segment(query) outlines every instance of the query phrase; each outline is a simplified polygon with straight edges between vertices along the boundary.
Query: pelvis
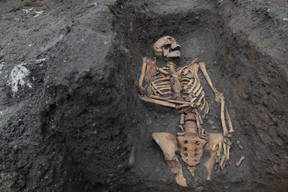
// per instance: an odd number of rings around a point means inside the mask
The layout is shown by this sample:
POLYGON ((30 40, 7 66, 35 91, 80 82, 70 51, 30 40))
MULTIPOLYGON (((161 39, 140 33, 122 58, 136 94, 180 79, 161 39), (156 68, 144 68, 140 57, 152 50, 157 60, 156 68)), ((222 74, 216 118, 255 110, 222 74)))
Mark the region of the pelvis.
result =
POLYGON ((185 122, 184 124, 185 132, 177 137, 180 146, 180 150, 177 145, 177 142, 175 136, 169 133, 163 132, 157 132, 152 134, 153 138, 160 147, 164 155, 165 159, 168 163, 172 172, 177 176, 175 178, 177 183, 181 186, 187 186, 186 181, 183 175, 182 167, 178 159, 177 154, 180 151, 181 159, 188 165, 187 168, 193 176, 196 169, 196 165, 200 162, 206 142, 207 141, 199 137, 197 130, 197 126, 196 119, 195 115, 190 113, 185 115, 185 122))
POLYGON ((184 162, 188 164, 188 169, 192 175, 193 176, 196 169, 196 165, 200 162, 203 152, 204 145, 206 144, 206 141, 198 136, 198 134, 194 133, 186 133, 182 136, 178 136, 177 138, 181 147, 180 150, 181 158, 182 158, 184 162))

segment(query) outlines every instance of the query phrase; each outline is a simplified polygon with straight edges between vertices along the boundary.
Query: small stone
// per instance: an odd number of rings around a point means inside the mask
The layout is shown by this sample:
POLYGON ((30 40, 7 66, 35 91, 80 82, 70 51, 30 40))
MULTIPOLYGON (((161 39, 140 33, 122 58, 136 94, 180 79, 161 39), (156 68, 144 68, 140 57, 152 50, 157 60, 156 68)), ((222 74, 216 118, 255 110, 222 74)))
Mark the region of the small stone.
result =
POLYGON ((28 163, 28 161, 24 159, 22 159, 17 162, 17 166, 18 168, 22 168, 26 166, 28 163))
POLYGON ((211 126, 212 125, 215 123, 213 121, 209 119, 208 122, 211 126))
POLYGON ((15 153, 18 149, 18 145, 15 145, 13 148, 13 152, 15 153))
POLYGON ((147 125, 151 125, 152 124, 152 120, 150 119, 148 119, 146 123, 147 125))
POLYGON ((204 188, 203 186, 199 186, 194 190, 197 192, 201 192, 205 189, 204 188))

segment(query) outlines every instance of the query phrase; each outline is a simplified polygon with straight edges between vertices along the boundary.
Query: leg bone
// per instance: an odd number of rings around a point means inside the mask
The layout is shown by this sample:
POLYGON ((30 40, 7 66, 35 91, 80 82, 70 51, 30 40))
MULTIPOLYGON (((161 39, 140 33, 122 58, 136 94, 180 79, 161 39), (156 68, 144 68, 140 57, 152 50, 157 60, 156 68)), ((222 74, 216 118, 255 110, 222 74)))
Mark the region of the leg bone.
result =
POLYGON ((169 166, 171 170, 175 175, 175 179, 178 185, 182 186, 183 187, 187 187, 186 179, 185 178, 182 171, 182 167, 176 155, 177 150, 178 152, 177 146, 177 142, 175 136, 171 135, 173 134, 162 132, 158 132, 160 133, 153 133, 152 136, 153 138, 160 147, 164 155, 165 159, 169 166))

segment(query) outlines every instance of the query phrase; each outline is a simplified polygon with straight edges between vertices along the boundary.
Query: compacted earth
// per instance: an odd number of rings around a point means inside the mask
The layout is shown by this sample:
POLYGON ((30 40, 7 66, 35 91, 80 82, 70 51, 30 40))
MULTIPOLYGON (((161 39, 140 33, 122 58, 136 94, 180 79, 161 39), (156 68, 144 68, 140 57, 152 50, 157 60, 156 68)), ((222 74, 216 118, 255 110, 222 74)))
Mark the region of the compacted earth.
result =
MULTIPOLYGON (((0 192, 7 192, 45 192, 144 191, 284 191, 288 189, 288 99, 288 0, 179 0, 140 1, 126 0, 0 0, 0 178, 0 192), (175 38, 182 47, 180 66, 188 65, 195 58, 205 62, 213 83, 226 99, 226 105, 230 112, 235 131, 232 138, 231 158, 223 170, 215 168, 211 181, 207 181, 204 163, 209 154, 204 155, 193 178, 185 171, 189 188, 182 188, 177 185, 160 149, 151 136, 152 132, 165 131, 176 135, 179 120, 179 116, 176 110, 145 103, 139 99, 137 84, 141 68, 143 56, 153 57, 151 46, 156 40, 166 34, 175 38), (239 167, 234 164, 244 155, 245 159, 239 167)), ((207 99, 211 105, 211 112, 204 124, 207 130, 221 131, 219 112, 219 107, 215 103, 213 96, 207 88, 207 99)))

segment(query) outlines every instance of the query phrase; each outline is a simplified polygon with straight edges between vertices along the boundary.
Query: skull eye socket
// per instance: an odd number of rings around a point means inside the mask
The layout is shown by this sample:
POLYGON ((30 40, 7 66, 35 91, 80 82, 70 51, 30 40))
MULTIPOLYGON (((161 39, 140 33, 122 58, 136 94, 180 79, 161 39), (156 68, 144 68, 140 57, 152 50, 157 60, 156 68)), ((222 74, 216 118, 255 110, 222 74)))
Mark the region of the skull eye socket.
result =
POLYGON ((165 49, 170 49, 171 48, 171 44, 166 44, 162 47, 165 49))
POLYGON ((172 51, 181 51, 181 47, 179 45, 174 48, 170 50, 172 51))

